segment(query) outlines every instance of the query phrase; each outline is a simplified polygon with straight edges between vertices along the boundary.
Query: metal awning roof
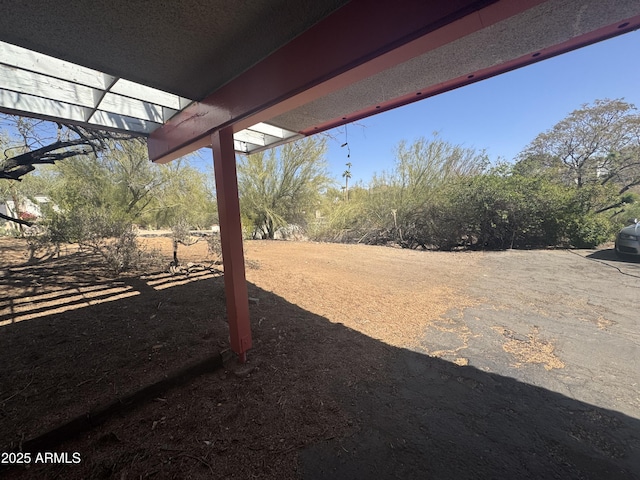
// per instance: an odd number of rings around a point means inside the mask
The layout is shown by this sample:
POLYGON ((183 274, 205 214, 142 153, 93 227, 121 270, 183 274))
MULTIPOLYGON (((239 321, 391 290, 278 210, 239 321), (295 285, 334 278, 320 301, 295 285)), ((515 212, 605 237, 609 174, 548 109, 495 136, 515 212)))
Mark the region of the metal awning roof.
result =
POLYGON ((250 153, 340 125, 507 71, 585 45, 640 27, 640 3, 636 0, 452 0, 448 1, 400 0, 391 3, 374 0, 258 0, 251 2, 230 2, 223 0, 188 0, 152 3, 140 0, 67 0, 63 9, 57 2, 34 0, 27 2, 4 2, 0 19, 0 111, 148 135, 151 158, 164 162, 209 143, 209 133, 232 126, 236 152, 250 153))

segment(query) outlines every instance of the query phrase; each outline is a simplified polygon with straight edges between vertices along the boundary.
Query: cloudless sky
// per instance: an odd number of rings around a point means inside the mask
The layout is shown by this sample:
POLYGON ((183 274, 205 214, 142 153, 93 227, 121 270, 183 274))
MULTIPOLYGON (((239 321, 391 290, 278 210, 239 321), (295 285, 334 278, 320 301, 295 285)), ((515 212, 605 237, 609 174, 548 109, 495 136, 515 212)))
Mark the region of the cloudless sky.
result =
POLYGON ((347 158, 347 148, 339 147, 345 140, 344 126, 329 132, 337 139, 329 142, 328 158, 331 172, 339 181, 348 161, 352 163, 352 184, 361 179, 366 185, 373 173, 392 169, 394 162, 394 150, 401 139, 411 142, 421 136, 428 138, 435 132, 448 142, 486 151, 492 163, 500 159, 511 162, 538 134, 550 129, 572 111, 597 99, 622 98, 640 108, 640 31, 636 31, 433 97, 361 120, 355 124, 346 125, 351 158, 347 158))

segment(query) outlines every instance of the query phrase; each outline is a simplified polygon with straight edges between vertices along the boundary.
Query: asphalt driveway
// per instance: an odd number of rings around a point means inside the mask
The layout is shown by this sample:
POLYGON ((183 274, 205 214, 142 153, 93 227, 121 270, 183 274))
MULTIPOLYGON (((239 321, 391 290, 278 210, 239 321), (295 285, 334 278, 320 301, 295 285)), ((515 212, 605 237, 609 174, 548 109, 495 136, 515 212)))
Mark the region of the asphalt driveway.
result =
POLYGON ((359 433, 345 439, 334 440, 305 449, 301 457, 305 479, 342 478, 391 478, 482 479, 487 478, 640 479, 640 335, 638 305, 640 298, 640 263, 618 261, 611 251, 511 251, 486 253, 469 273, 469 294, 477 300, 474 305, 452 310, 427 328, 420 346, 412 350, 393 350, 388 359, 389 381, 363 383, 356 392, 343 391, 346 406, 359 420, 359 433))

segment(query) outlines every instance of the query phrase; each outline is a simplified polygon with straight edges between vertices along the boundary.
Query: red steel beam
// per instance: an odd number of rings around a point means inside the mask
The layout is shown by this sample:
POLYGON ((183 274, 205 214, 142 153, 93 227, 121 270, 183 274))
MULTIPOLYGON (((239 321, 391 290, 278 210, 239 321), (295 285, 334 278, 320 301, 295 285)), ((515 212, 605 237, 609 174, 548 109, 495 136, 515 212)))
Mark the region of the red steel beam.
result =
POLYGON ((219 217, 222 252, 224 269, 224 279, 227 313, 230 332, 231 349, 239 356, 240 363, 246 362, 246 354, 252 345, 248 300, 248 293, 245 272, 243 244, 237 181, 236 162, 233 139, 233 132, 231 128, 226 128, 211 134, 210 141, 212 146, 219 217))
POLYGON ((312 101, 396 65, 538 5, 545 0, 450 0, 446 2, 438 0, 395 0, 391 3, 377 0, 353 0, 247 71, 200 102, 196 103, 179 113, 163 126, 152 133, 149 139, 149 153, 152 160, 162 163, 176 158, 208 143, 207 137, 212 131, 230 126, 237 131, 312 101))

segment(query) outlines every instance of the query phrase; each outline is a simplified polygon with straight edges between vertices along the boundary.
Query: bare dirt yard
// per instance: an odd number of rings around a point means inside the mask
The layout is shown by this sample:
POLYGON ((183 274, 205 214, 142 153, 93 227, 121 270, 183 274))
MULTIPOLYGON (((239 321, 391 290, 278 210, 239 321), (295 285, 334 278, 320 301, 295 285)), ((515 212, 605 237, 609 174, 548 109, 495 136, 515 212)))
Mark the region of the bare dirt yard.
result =
MULTIPOLYGON (((478 479, 491 478, 640 479, 640 334, 638 308, 640 297, 640 263, 617 261, 609 249, 593 251, 422 252, 358 245, 252 241, 245 245, 254 346, 245 365, 239 365, 229 351, 221 267, 194 269, 188 274, 159 270, 111 277, 93 256, 70 247, 59 257, 30 263, 22 240, 0 238, 0 444, 0 475, 7 478, 112 479, 168 478, 353 479, 389 478, 478 479), (27 458, 20 451, 31 453, 29 464, 7 468, 8 463, 27 458)), ((208 265, 205 242, 179 249, 180 260, 208 265)), ((146 248, 159 248, 169 264, 172 242, 167 238, 140 238, 146 248)))

